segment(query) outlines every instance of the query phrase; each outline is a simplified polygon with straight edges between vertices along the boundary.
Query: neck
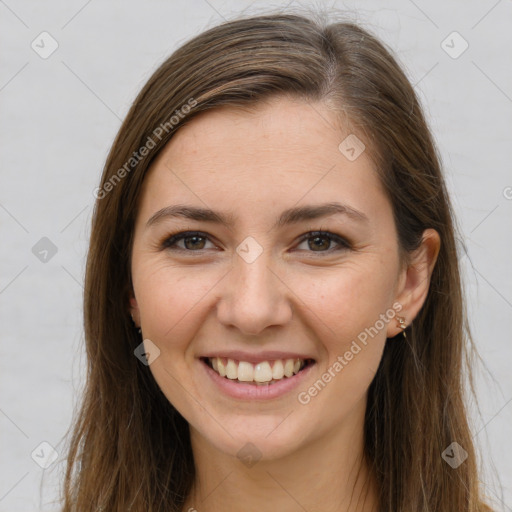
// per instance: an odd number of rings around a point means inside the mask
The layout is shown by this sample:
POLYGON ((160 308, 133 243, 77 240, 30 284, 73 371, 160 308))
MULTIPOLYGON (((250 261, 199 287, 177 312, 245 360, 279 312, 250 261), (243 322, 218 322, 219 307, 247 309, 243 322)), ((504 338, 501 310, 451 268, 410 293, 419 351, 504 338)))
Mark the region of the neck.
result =
POLYGON ((376 512, 378 502, 375 481, 363 457, 363 435, 362 422, 357 425, 347 425, 334 432, 328 433, 283 458, 272 460, 260 460, 249 468, 236 458, 219 451, 193 428, 191 428, 191 439, 196 471, 195 482, 182 510, 186 512, 217 512, 229 510, 235 511, 254 512, 271 509, 289 512, 376 512))

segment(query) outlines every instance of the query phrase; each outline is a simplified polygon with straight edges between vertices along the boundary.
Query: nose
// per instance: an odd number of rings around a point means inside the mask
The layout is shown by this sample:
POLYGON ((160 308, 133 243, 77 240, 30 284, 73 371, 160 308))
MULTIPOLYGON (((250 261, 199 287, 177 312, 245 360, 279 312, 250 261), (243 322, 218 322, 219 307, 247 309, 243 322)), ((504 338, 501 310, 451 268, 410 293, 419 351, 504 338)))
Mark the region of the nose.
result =
POLYGON ((264 252, 254 261, 249 263, 237 255, 234 256, 233 268, 222 282, 221 296, 217 308, 217 317, 222 324, 228 327, 235 327, 242 333, 248 335, 258 335, 268 327, 273 326, 284 326, 292 317, 292 308, 290 300, 293 294, 276 271, 271 268, 269 260, 264 252))

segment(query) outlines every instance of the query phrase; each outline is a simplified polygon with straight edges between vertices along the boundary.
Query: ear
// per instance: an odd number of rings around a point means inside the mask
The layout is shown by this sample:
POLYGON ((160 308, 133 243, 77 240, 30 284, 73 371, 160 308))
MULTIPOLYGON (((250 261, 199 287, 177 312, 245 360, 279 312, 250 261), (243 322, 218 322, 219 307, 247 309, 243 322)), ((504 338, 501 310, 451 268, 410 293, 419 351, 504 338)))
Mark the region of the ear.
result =
POLYGON ((140 319, 140 313, 138 305, 136 300, 132 292, 129 299, 130 305, 129 311, 136 327, 140 327, 141 324, 140 319))
MULTIPOLYGON (((402 306, 399 315, 405 319, 405 323, 408 327, 413 321, 422 307, 426 299, 429 289, 431 276, 436 263, 440 248, 441 241, 438 232, 433 229, 428 229, 424 231, 421 245, 412 254, 409 262, 406 268, 402 270, 398 280, 398 285, 395 297, 395 302, 397 302, 402 306)), ((397 322, 390 322, 387 334, 388 337, 393 337, 402 331, 397 322)))

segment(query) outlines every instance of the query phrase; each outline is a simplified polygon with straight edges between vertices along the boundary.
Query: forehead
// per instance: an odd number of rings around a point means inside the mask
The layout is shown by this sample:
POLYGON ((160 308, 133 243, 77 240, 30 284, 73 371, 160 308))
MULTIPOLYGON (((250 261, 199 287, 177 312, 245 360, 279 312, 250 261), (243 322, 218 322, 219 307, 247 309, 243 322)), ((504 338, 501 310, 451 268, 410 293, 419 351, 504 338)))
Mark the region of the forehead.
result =
POLYGON ((201 113, 183 126, 163 151, 163 159, 170 156, 174 159, 193 160, 199 164, 210 161, 212 167, 223 162, 243 162, 238 171, 262 163, 284 163, 288 160, 296 164, 305 157, 309 168, 314 161, 316 170, 322 171, 325 165, 333 163, 332 155, 341 160, 342 155, 338 148, 340 143, 349 133, 340 128, 338 116, 323 103, 315 103, 287 97, 278 97, 244 108, 223 107, 201 113), (250 157, 254 157, 255 161, 246 161, 250 157))
POLYGON ((176 202, 192 202, 200 206, 246 211, 248 215, 267 209, 311 203, 331 201, 344 202, 371 215, 384 207, 389 209, 389 205, 369 155, 364 151, 354 160, 351 153, 346 153, 347 139, 350 143, 355 135, 340 126, 338 116, 323 103, 310 103, 290 98, 278 98, 257 105, 251 110, 224 107, 201 113, 179 129, 152 165, 145 179, 142 206, 146 213, 176 202))

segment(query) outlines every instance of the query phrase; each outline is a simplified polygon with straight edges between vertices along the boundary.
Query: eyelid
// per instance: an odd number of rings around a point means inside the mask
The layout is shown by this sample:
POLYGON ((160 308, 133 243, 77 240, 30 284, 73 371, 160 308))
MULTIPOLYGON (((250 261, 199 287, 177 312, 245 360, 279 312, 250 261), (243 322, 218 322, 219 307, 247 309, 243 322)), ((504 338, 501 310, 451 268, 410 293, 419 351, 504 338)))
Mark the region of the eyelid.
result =
MULTIPOLYGON (((212 243, 215 243, 212 236, 205 232, 193 230, 181 230, 174 233, 166 235, 159 245, 160 250, 171 250, 180 252, 195 253, 201 254, 208 249, 190 250, 184 249, 177 247, 172 248, 178 242, 184 239, 195 236, 206 239, 212 243)), ((323 251, 305 251, 314 254, 331 254, 338 251, 349 250, 353 249, 353 244, 343 236, 327 230, 318 229, 311 229, 299 237, 298 244, 315 237, 325 237, 338 245, 338 248, 330 249, 323 251)))
MULTIPOLYGON (((208 240, 213 243, 211 235, 204 232, 191 230, 181 230, 174 233, 165 236, 161 243, 159 244, 161 249, 171 249, 172 245, 186 238, 197 236, 208 240)), ((196 251, 189 251, 185 249, 178 248, 175 250, 180 250, 186 252, 200 252, 204 250, 203 249, 196 251)))
POLYGON ((311 230, 301 236, 300 240, 301 242, 310 238, 323 236, 337 242, 341 245, 349 247, 351 246, 351 243, 344 237, 333 232, 325 230, 311 230))

